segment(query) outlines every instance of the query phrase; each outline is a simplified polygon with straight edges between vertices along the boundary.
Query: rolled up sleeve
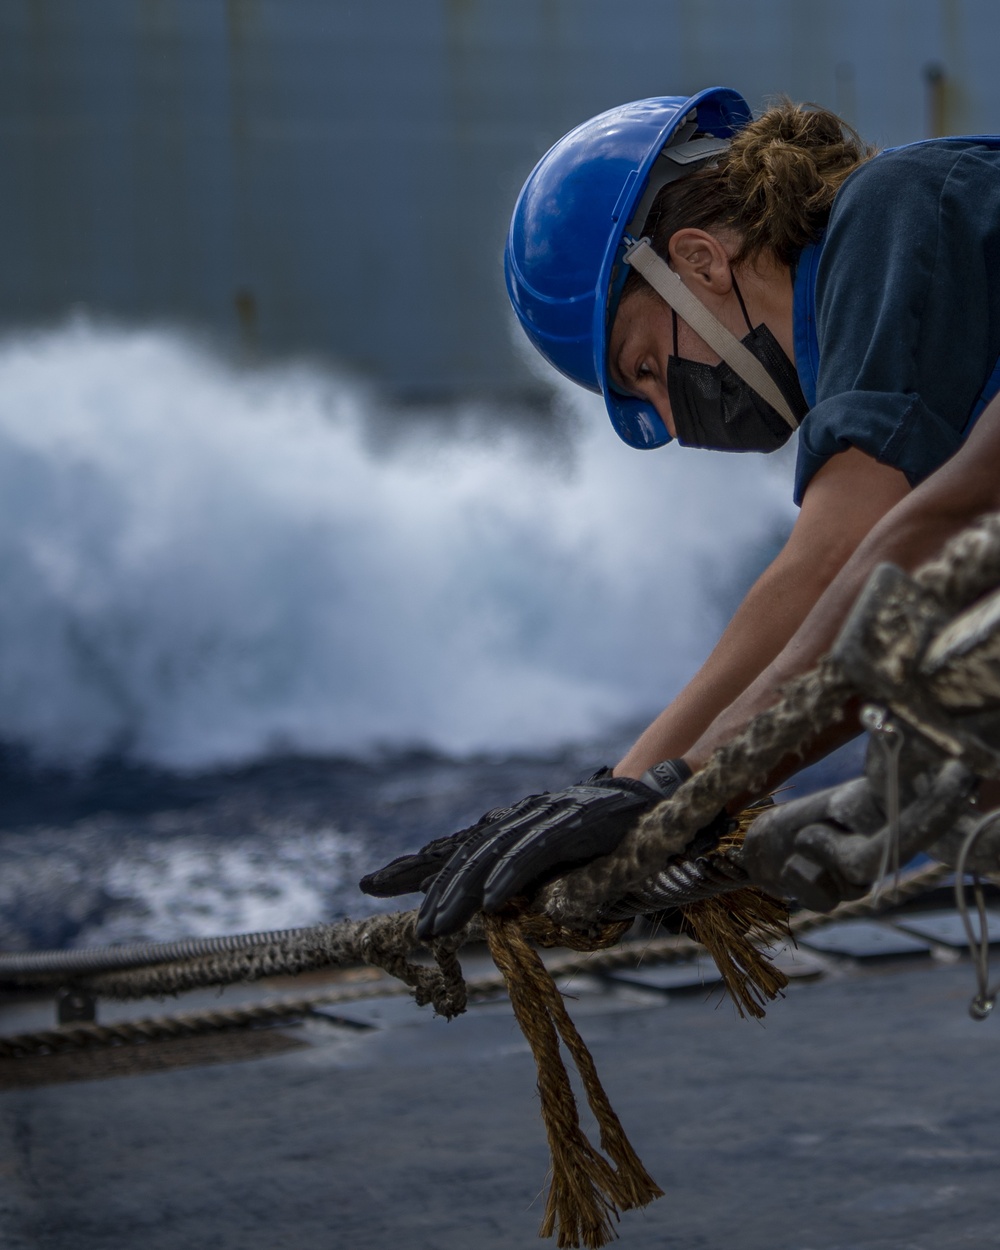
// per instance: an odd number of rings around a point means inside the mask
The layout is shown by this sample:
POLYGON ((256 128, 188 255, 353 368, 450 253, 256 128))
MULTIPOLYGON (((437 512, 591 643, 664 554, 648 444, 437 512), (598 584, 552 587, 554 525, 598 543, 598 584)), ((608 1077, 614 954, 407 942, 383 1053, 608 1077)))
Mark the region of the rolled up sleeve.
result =
POLYGON ((863 391, 854 391, 837 395, 818 403, 800 429, 796 473, 795 502, 800 505, 808 483, 825 462, 838 453, 854 446, 880 462, 901 469, 913 486, 933 472, 959 448, 963 432, 929 409, 919 395, 863 391))
POLYGON ((811 479, 828 459, 852 446, 904 473, 913 486, 938 468, 961 446, 977 398, 1000 353, 1000 153, 973 144, 939 143, 918 146, 877 157, 850 176, 835 201, 819 265, 816 290, 816 326, 819 349, 816 402, 800 426, 795 496, 799 504, 811 479))

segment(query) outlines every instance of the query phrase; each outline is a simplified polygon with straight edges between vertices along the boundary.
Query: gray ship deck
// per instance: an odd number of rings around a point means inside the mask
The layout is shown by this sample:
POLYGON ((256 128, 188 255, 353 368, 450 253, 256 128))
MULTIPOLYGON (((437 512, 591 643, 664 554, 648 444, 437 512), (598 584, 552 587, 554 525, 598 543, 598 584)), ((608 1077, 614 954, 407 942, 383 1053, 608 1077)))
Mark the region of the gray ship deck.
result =
MULTIPOLYGON (((229 1250, 324 1249, 488 1250, 535 1245, 547 1159, 530 1055, 505 1001, 484 1002, 449 1024, 406 1000, 386 999, 334 1009, 299 1026, 0 1063, 0 1225, 4 1250, 229 1250)), ((616 1111, 666 1198, 621 1220, 620 1245, 629 1250, 732 1247, 736 1250, 932 1250, 995 1246, 1000 1147, 996 1126, 997 1021, 974 1024, 965 1011, 974 984, 970 962, 943 959, 920 954, 867 961, 824 956, 826 974, 816 982, 795 981, 761 1026, 740 1020, 716 989, 659 992, 578 977, 571 1010, 592 1050, 616 1111)), ((50 1022, 49 1008, 0 1008, 3 1032, 50 1022)))

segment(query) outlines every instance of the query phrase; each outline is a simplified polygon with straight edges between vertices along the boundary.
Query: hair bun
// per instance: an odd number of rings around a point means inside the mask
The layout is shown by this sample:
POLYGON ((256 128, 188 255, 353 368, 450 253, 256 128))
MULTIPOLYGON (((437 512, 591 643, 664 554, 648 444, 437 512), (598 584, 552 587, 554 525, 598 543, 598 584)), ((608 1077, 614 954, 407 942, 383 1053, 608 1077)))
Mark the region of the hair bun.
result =
MULTIPOLYGON (((731 262, 745 265, 766 253, 791 266, 803 247, 818 238, 826 224, 834 198, 845 179, 876 152, 836 115, 815 105, 797 105, 784 98, 733 136, 729 150, 716 165, 708 166, 661 188, 654 201, 643 228, 659 255, 668 259, 670 239, 685 227, 731 230, 740 238, 731 262)), ((622 300, 634 292, 650 290, 637 271, 630 272, 622 292, 622 300)))
POLYGON ((785 263, 790 263, 803 246, 815 239, 824 225, 835 195, 848 175, 875 152, 836 115, 815 105, 798 105, 784 99, 735 135, 724 164, 725 217, 743 234, 742 258, 748 258, 767 250, 785 263))

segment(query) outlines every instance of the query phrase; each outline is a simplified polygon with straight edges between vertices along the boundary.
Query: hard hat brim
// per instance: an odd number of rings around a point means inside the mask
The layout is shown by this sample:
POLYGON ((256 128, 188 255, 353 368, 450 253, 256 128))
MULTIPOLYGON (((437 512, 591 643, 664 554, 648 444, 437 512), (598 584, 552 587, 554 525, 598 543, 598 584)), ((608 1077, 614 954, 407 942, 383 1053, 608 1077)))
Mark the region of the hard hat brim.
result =
POLYGON ((641 450, 652 450, 673 440, 654 406, 647 401, 624 395, 614 389, 608 374, 608 350, 611 331, 628 268, 624 260, 625 236, 643 196, 653 167, 662 151, 693 109, 698 111, 698 130, 722 138, 730 138, 752 118, 749 106, 739 93, 729 88, 712 87, 684 100, 678 99, 677 111, 643 161, 627 195, 623 196, 616 208, 618 227, 612 235, 602 263, 598 285, 599 297, 595 304, 593 334, 595 371, 611 422, 618 436, 631 447, 641 450))
POLYGON ((605 405, 613 426, 620 438, 631 447, 638 450, 653 450, 672 441, 672 437, 655 407, 647 401, 621 394, 608 385, 604 393, 605 405))

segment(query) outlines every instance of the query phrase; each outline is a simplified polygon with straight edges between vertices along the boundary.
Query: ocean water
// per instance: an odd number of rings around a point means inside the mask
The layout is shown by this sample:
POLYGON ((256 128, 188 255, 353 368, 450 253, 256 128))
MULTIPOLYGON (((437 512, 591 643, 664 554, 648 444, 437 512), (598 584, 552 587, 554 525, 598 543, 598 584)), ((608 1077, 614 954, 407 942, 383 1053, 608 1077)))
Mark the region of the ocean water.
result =
POLYGON ((239 362, 169 328, 130 328, 81 320, 0 340, 0 735, 1 945, 66 945, 303 924, 372 907, 353 887, 366 867, 530 790, 563 784, 611 759, 696 669, 744 590, 780 544, 792 521, 790 456, 722 456, 676 449, 637 454, 614 438, 599 399, 554 381, 549 407, 532 411, 469 402, 439 409, 394 407, 376 389, 306 361, 268 365, 239 362))

